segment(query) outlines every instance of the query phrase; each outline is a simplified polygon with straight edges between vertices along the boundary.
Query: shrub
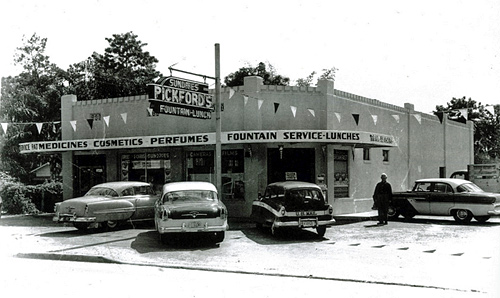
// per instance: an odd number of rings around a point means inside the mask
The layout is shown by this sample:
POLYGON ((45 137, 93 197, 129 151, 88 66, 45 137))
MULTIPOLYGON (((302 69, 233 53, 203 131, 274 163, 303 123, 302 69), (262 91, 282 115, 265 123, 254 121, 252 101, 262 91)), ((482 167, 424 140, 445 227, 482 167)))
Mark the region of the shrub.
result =
POLYGON ((2 197, 3 203, 2 209, 10 214, 36 214, 41 211, 52 212, 55 201, 56 202, 62 201, 62 183, 60 182, 51 181, 36 185, 25 185, 15 180, 15 179, 4 173, 0 172, 0 196, 2 197))

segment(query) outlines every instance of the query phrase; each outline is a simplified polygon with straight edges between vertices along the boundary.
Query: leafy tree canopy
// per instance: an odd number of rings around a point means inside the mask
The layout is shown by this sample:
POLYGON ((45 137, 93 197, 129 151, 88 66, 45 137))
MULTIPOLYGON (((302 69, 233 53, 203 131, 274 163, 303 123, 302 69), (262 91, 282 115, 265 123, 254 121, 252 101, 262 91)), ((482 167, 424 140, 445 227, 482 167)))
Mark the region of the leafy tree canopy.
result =
POLYGON ((249 65, 242 67, 237 71, 226 76, 224 80, 224 85, 229 87, 240 86, 244 85, 244 77, 249 76, 259 76, 263 78, 263 85, 276 85, 287 86, 290 82, 290 78, 277 74, 276 70, 271 64, 267 64, 260 62, 256 67, 249 65))
POLYGON ((71 65, 68 70, 70 87, 74 93, 78 95, 78 100, 84 100, 127 96, 145 94, 147 93, 147 84, 152 83, 154 79, 161 76, 160 72, 156 71, 155 67, 158 60, 143 48, 148 44, 140 41, 137 36, 131 32, 121 34, 115 34, 110 38, 105 38, 109 45, 102 54, 95 52, 85 61, 71 65))
MULTIPOLYGON (((297 79, 296 84, 297 86, 302 87, 306 87, 311 86, 315 77, 317 73, 316 71, 312 71, 310 75, 305 78, 301 78, 297 79)), ((335 79, 336 73, 338 69, 334 67, 327 69, 323 69, 323 73, 319 76, 318 80, 330 80, 334 81, 335 79)))
POLYGON ((491 113, 485 106, 480 103, 475 101, 470 98, 463 97, 461 98, 454 98, 449 102, 445 108, 443 105, 437 105, 434 114, 444 113, 449 119, 464 122, 466 117, 474 122, 474 155, 475 163, 490 163, 497 162, 500 158, 500 123, 499 119, 500 111, 500 105, 496 105, 494 108, 494 113, 491 113), (467 109, 467 115, 459 115, 458 110, 462 109, 467 109))

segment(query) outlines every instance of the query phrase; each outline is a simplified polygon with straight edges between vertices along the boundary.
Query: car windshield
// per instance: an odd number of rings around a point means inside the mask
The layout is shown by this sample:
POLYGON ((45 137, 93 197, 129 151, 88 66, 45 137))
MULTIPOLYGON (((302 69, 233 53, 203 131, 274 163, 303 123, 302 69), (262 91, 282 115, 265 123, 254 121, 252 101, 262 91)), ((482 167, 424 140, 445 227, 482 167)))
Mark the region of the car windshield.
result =
POLYGON ((460 192, 484 192, 481 188, 473 183, 466 183, 462 184, 457 187, 457 191, 460 192))
POLYGON ((178 191, 170 192, 165 194, 162 199, 164 204, 165 203, 169 202, 173 204, 180 204, 192 202, 212 202, 217 200, 217 196, 216 192, 212 191, 204 190, 185 190, 183 191, 178 191))
POLYGON ((85 195, 86 196, 103 196, 118 197, 118 193, 114 190, 109 188, 101 187, 93 187, 95 188, 91 188, 85 195))

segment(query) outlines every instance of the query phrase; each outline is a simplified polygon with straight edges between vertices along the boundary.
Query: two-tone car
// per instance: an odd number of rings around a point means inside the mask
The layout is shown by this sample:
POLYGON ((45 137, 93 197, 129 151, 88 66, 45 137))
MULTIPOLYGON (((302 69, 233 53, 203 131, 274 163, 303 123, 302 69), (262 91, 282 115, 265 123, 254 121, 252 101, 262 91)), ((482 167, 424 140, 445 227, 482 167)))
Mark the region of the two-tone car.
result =
POLYGON ((479 222, 485 222, 492 216, 500 215, 500 194, 484 192, 481 188, 469 181, 461 179, 441 178, 423 179, 416 180, 412 190, 405 192, 397 192, 393 193, 392 201, 390 205, 388 215, 390 219, 394 219, 401 215, 407 218, 411 218, 417 215, 453 216, 456 222, 461 223, 469 223, 473 218, 479 222))
POLYGON ((84 196, 63 201, 55 204, 53 221, 60 223, 72 223, 78 230, 86 230, 90 228, 106 227, 110 229, 114 229, 122 223, 128 221, 142 221, 147 220, 152 221, 154 218, 154 207, 158 197, 149 184, 144 182, 130 181, 120 181, 99 184, 92 187, 84 196))
POLYGON ((265 227, 270 228, 273 235, 276 235, 282 229, 298 228, 302 229, 307 228, 314 228, 319 236, 323 237, 328 227, 332 226, 335 222, 333 215, 333 207, 325 201, 322 190, 319 186, 313 183, 297 181, 285 181, 272 183, 267 186, 263 196, 259 196, 258 200, 252 202, 252 210, 251 217, 256 224, 258 228, 265 227))
POLYGON ((162 189, 162 193, 160 198, 155 205, 155 226, 156 230, 159 234, 160 241, 163 243, 169 242, 170 236, 182 233, 201 233, 212 238, 214 243, 222 242, 225 236, 225 231, 229 229, 227 208, 220 199, 217 189, 212 183, 206 182, 186 181, 188 182, 174 182, 165 184, 162 189))

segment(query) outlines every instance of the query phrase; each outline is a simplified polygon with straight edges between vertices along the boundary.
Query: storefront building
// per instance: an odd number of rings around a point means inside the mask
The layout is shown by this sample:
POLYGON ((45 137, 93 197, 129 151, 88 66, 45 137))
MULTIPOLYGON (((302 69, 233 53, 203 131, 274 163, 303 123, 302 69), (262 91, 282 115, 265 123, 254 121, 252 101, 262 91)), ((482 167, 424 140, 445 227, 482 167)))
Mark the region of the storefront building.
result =
MULTIPOLYGON (((329 202, 333 204, 336 214, 341 214, 367 211, 371 209, 373 191, 382 171, 387 174, 394 191, 406 190, 419 178, 447 176, 473 162, 473 125, 469 121, 465 124, 414 111, 413 105, 407 103, 401 107, 336 90, 332 81, 321 80, 316 87, 264 86, 261 77, 245 77, 244 86, 222 89, 221 136, 221 162, 222 184, 220 191, 231 217, 246 217, 250 215, 252 202, 268 183, 286 180, 297 180, 313 182, 323 186, 329 202)), ((61 153, 63 162, 64 199, 82 195, 92 186, 105 181, 134 180, 149 181, 159 190, 164 183, 175 181, 197 180, 215 182, 215 164, 216 124, 213 108, 213 90, 198 90, 196 84, 175 83, 170 77, 150 87, 150 95, 85 101, 78 101, 75 95, 64 95, 61 100, 62 141, 19 144, 22 153, 61 153)))

